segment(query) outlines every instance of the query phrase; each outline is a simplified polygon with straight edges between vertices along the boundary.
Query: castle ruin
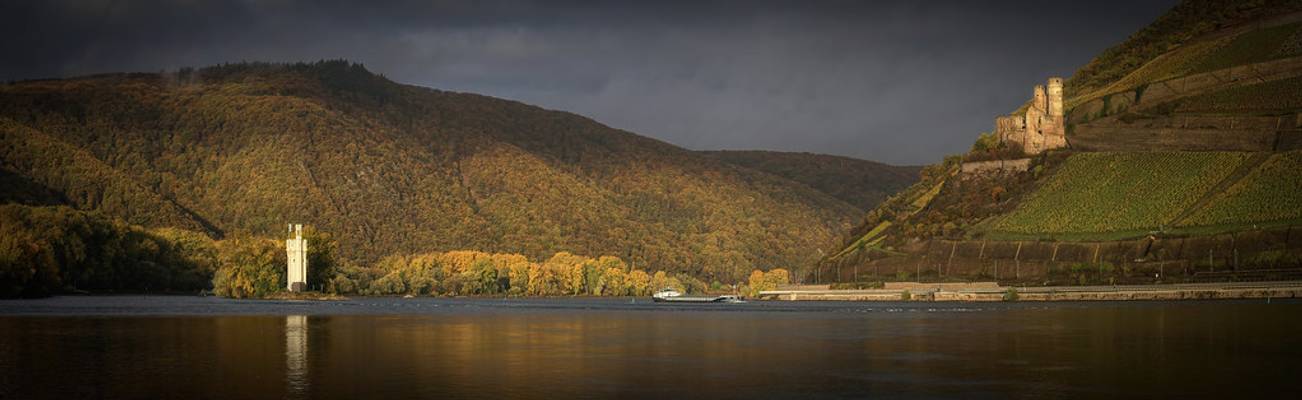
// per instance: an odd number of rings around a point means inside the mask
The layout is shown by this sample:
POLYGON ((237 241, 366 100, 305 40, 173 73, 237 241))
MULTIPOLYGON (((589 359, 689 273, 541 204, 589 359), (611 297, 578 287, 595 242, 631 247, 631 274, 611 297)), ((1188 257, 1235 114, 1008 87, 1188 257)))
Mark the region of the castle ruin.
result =
POLYGON ((307 286, 307 242, 302 235, 302 224, 289 224, 289 232, 290 238, 286 240, 287 258, 287 289, 292 292, 301 292, 305 290, 307 286))
POLYGON ((1047 85, 1035 85, 1033 93, 1033 99, 1023 115, 1016 114, 998 117, 995 122, 995 134, 1001 143, 1012 148, 1019 148, 1028 155, 1037 154, 1047 150, 1067 147, 1065 135, 1065 118, 1063 106, 1063 78, 1053 77, 1048 80, 1047 85))

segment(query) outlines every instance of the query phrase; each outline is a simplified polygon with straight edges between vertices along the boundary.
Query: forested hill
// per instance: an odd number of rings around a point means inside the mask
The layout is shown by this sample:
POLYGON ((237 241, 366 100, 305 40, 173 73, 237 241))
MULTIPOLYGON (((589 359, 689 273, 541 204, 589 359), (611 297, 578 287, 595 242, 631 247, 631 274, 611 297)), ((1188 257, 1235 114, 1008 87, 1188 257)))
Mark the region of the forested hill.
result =
POLYGON ((339 238, 344 258, 369 263, 386 255, 462 249, 517 253, 540 259, 561 251, 594 255, 618 255, 637 267, 690 273, 734 282, 754 268, 799 267, 815 261, 859 215, 859 207, 790 180, 605 126, 584 117, 490 97, 397 84, 346 61, 305 64, 235 64, 157 74, 120 74, 12 83, 0 87, 0 201, 30 204, 59 204, 100 212, 143 226, 185 228, 218 237, 237 231, 266 236, 281 235, 286 222, 309 223, 339 238))
POLYGON ((776 175, 805 184, 864 210, 871 210, 887 197, 917 182, 921 166, 894 166, 871 161, 838 156, 799 152, 745 151, 708 151, 703 153, 726 162, 776 175))

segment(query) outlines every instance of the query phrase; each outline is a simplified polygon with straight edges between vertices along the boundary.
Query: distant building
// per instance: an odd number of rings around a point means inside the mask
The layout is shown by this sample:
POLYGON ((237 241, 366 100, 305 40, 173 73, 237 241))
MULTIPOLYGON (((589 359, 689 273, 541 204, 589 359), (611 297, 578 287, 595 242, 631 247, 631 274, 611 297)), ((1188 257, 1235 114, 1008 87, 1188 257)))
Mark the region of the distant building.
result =
POLYGON ((299 292, 304 291, 307 287, 307 241, 302 236, 302 224, 289 224, 289 231, 290 238, 286 240, 287 258, 287 289, 293 292, 299 292))
POLYGON ((998 117, 995 122, 995 133, 1001 143, 1013 148, 1018 148, 1027 154, 1033 155, 1047 150, 1067 147, 1065 136, 1065 121, 1063 101, 1063 78, 1053 77, 1048 80, 1048 85, 1038 85, 1034 87, 1032 101, 1025 113, 998 117))

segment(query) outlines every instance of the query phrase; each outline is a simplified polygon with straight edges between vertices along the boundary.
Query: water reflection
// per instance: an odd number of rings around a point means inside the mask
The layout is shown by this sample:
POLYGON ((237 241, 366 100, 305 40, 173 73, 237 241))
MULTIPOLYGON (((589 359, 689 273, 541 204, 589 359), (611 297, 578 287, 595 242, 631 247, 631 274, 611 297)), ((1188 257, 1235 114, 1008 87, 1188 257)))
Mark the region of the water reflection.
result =
POLYGON ((305 398, 309 387, 308 374, 308 317, 304 315, 290 315, 285 317, 285 349, 286 371, 286 389, 290 398, 305 398))
MULTIPOLYGON (((960 312, 795 312, 637 311, 599 304, 588 310, 462 308, 422 314, 140 317, 0 317, 0 398, 620 398, 675 397, 704 398, 1019 397, 1096 397, 1114 392, 1130 397, 1251 397, 1302 389, 1287 367, 1302 357, 1302 304, 1221 303, 1175 304, 1049 305, 960 312)), ((434 300, 419 304, 439 309, 464 303, 434 300)))

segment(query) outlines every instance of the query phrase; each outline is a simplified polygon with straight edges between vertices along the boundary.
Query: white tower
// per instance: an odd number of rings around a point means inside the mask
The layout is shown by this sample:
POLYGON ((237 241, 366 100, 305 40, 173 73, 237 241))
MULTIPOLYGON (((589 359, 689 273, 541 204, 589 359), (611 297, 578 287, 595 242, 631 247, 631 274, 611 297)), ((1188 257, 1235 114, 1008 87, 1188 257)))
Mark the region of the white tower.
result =
POLYGON ((307 287, 307 242, 302 236, 302 224, 289 224, 289 230, 290 238, 286 240, 287 256, 287 290, 294 292, 299 292, 304 291, 307 287))

